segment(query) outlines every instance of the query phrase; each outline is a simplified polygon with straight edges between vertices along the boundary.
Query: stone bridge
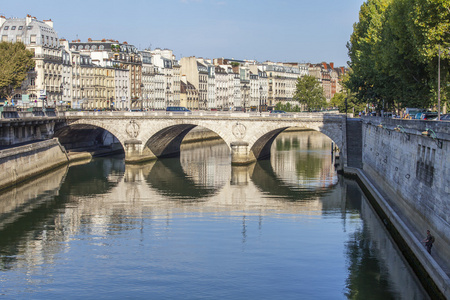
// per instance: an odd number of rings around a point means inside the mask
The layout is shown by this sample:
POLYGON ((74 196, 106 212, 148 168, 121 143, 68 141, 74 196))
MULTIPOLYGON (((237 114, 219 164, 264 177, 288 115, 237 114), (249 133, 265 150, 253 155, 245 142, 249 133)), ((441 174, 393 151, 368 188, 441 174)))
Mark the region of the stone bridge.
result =
POLYGON ((70 135, 71 130, 79 130, 97 128, 101 128, 111 133, 120 142, 124 149, 126 162, 133 163, 159 158, 179 155, 181 142, 187 133, 196 126, 208 129, 220 136, 229 147, 232 155, 232 163, 235 165, 252 163, 257 160, 269 157, 272 142, 281 132, 290 127, 304 128, 319 131, 328 136, 344 155, 345 133, 345 115, 315 113, 307 114, 257 114, 241 113, 221 114, 217 113, 177 114, 167 114, 163 112, 115 112, 99 113, 75 112, 66 114, 66 128, 55 128, 55 137, 63 137, 63 135, 70 135))

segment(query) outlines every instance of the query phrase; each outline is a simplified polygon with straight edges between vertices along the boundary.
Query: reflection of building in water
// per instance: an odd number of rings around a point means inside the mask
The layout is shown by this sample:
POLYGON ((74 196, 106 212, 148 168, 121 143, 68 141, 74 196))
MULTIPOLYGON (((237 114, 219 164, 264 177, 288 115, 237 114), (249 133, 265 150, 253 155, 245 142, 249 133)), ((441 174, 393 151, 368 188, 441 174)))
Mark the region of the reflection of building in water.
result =
MULTIPOLYGON (((301 193, 293 190, 298 185, 298 181, 308 177, 299 171, 296 165, 297 153, 330 150, 329 142, 321 134, 309 133, 292 133, 280 137, 281 143, 289 143, 301 149, 306 145, 310 145, 307 151, 297 150, 292 155, 282 150, 272 158, 275 174, 253 166, 236 168, 232 171, 229 149, 224 143, 211 142, 200 145, 184 145, 181 152, 180 163, 173 165, 160 161, 139 165, 124 165, 122 160, 107 159, 95 160, 89 165, 78 166, 70 169, 60 190, 61 196, 55 196, 60 186, 64 174, 56 176, 52 172, 48 178, 56 181, 22 187, 27 194, 23 193, 16 207, 22 203, 35 202, 41 192, 52 189, 56 191, 50 197, 46 197, 46 210, 40 211, 34 229, 25 231, 15 239, 14 251, 50 262, 58 252, 70 250, 63 248, 71 245, 70 241, 84 235, 100 237, 117 234, 123 231, 144 228, 156 235, 170 227, 170 220, 177 214, 181 213, 229 215, 239 217, 258 216, 263 223, 267 215, 273 218, 303 218, 306 214, 314 218, 321 218, 324 207, 335 210, 342 209, 345 198, 340 196, 340 189, 328 189, 326 195, 311 194, 306 197, 301 197, 301 193), (277 189, 279 183, 295 181, 296 185, 287 184, 277 189), (192 189, 198 196, 192 198, 192 189), (153 226, 145 226, 141 223, 151 223, 153 226), (261 185, 265 185, 268 189, 261 189, 261 185), (265 174, 255 175, 256 171, 265 174), (47 224, 51 225, 47 231, 47 224)), ((35 265, 39 265, 42 261, 32 261, 27 268, 31 269, 35 265)), ((321 162, 317 164, 322 168, 327 167, 329 163, 321 162)), ((5 206, 3 212, 13 209, 5 206)), ((28 212, 26 218, 35 212, 28 212)), ((300 161, 305 158, 300 155, 300 161)), ((29 263, 31 259, 22 263, 29 263)))
POLYGON ((58 169, 50 173, 45 174, 25 184, 14 187, 0 194, 0 230, 7 224, 14 222, 14 220, 19 218, 23 215, 46 202, 51 197, 57 195, 68 169, 66 166, 58 169))
POLYGON ((331 151, 332 140, 322 133, 315 131, 302 131, 301 133, 297 132, 288 132, 280 134, 274 142, 272 146, 271 154, 271 160, 274 171, 288 184, 305 188, 328 187, 337 183, 337 175, 334 168, 331 151))
POLYGON ((61 231, 58 230, 54 231, 53 220, 42 219, 50 225, 50 230, 41 230, 40 225, 35 227, 29 225, 34 225, 41 219, 41 215, 35 212, 49 211, 52 212, 58 205, 55 200, 57 196, 67 172, 67 165, 49 173, 45 174, 24 184, 12 188, 1 193, 0 198, 0 247, 2 254, 0 261, 0 269, 9 269, 14 265, 32 271, 35 265, 46 264, 51 264, 55 255, 64 249, 59 243, 51 243, 48 241, 62 241, 61 231), (24 220, 28 226, 23 226, 24 220))
POLYGON ((230 150, 226 144, 221 140, 216 140, 207 142, 192 144, 183 144, 181 147, 180 161, 184 171, 190 178, 200 185, 211 187, 222 185, 230 180, 231 162, 230 150))

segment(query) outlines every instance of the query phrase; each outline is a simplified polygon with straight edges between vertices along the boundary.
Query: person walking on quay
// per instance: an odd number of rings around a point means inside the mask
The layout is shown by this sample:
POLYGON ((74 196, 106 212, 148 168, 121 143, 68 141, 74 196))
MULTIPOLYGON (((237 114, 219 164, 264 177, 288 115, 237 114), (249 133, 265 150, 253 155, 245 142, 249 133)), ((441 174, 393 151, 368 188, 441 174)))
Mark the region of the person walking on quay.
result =
POLYGON ((427 230, 427 237, 421 242, 424 242, 428 253, 431 254, 431 249, 435 239, 434 236, 431 235, 430 230, 427 230))

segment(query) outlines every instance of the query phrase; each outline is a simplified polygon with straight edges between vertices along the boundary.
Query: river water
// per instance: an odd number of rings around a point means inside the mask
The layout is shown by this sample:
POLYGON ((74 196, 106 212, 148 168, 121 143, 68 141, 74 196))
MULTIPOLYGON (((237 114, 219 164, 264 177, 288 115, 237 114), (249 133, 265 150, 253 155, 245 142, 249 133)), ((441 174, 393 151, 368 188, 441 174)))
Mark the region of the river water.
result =
POLYGON ((317 299, 427 299, 415 277, 394 245, 357 184, 336 174, 331 153, 331 140, 317 131, 283 133, 274 141, 271 159, 246 167, 232 167, 228 148, 224 143, 212 142, 183 146, 180 158, 166 159, 137 166, 125 165, 121 157, 94 159, 91 163, 63 168, 2 194, 0 198, 0 298, 9 299, 317 299))

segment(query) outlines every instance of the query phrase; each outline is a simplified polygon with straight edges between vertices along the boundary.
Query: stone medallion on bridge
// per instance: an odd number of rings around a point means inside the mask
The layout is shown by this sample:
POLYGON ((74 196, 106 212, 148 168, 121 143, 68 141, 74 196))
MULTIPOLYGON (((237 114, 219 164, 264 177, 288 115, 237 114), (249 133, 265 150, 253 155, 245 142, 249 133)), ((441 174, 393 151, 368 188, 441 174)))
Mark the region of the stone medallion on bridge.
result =
POLYGON ((237 138, 239 139, 243 139, 246 133, 246 129, 247 130, 245 125, 241 123, 237 122, 237 123, 233 125, 232 130, 233 135, 237 138))
POLYGON ((132 138, 136 138, 139 134, 140 130, 140 126, 133 120, 129 122, 126 127, 126 131, 129 137, 132 138))

